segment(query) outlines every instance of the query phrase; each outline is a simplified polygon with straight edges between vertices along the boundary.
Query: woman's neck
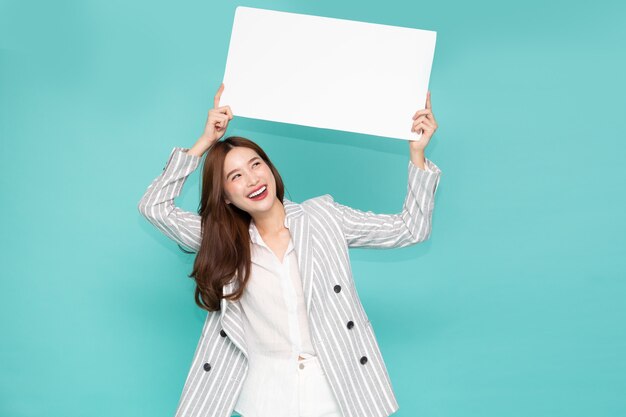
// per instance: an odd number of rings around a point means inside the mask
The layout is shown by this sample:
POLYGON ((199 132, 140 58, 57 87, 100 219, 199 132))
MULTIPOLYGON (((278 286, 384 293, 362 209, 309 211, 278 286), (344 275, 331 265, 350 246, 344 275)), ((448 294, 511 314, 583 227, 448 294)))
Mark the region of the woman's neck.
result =
POLYGON ((283 204, 276 198, 271 208, 268 212, 255 214, 253 217, 254 222, 257 229, 261 235, 274 234, 278 233, 284 229, 285 213, 283 204))

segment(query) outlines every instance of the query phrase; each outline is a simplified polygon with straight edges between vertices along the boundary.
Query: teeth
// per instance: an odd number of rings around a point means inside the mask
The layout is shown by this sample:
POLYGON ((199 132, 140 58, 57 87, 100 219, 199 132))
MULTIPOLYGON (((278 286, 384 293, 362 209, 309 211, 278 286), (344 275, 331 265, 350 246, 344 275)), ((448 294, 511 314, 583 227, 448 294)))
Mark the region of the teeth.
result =
POLYGON ((265 191, 266 187, 267 186, 264 186, 256 192, 253 193, 248 196, 251 198, 252 198, 260 194, 265 191))

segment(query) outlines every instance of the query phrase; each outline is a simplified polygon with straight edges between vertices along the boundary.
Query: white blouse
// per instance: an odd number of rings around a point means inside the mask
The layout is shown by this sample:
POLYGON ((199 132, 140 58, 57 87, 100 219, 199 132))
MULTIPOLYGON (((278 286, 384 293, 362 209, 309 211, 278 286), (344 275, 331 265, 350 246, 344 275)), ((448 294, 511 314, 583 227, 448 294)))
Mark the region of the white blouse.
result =
POLYGON ((234 409, 245 417, 292 417, 298 414, 297 393, 298 356, 308 357, 316 354, 311 341, 307 315, 296 253, 291 239, 281 262, 270 248, 264 243, 252 219, 249 230, 251 239, 251 271, 249 280, 240 302, 243 312, 245 337, 248 349, 249 369, 239 397, 234 409))
POLYGON ((246 417, 293 417, 298 415, 298 356, 308 357, 316 354, 311 339, 297 256, 291 239, 281 263, 272 250, 265 244, 252 219, 249 228, 251 240, 251 271, 249 281, 240 301, 243 313, 244 333, 248 349, 249 369, 234 411, 246 417))

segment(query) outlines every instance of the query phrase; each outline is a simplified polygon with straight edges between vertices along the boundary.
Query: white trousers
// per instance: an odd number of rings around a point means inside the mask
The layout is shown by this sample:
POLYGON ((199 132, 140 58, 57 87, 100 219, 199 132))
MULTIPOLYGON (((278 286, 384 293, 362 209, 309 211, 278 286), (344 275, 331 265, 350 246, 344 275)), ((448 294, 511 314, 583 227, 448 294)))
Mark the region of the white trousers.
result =
MULTIPOLYGON (((342 415, 326 376, 320 364, 318 357, 306 354, 302 354, 305 359, 298 361, 297 396, 298 410, 298 414, 291 417, 342 417, 342 415)), ((261 417, 273 417, 271 416, 258 416, 261 417)), ((246 417, 245 413, 240 416, 246 417)))

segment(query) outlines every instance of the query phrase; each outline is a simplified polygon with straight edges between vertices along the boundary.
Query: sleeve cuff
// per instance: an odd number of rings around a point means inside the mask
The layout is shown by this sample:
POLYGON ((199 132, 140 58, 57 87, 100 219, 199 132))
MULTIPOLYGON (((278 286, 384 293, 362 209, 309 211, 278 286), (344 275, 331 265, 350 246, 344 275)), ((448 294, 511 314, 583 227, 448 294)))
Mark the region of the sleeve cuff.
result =
POLYGON ((432 172, 438 174, 442 173, 441 172, 440 168, 430 160, 428 158, 424 158, 425 160, 425 169, 422 169, 416 165, 409 159, 408 163, 409 167, 409 171, 415 171, 415 170, 424 172, 424 171, 428 172, 432 172))
POLYGON ((418 167, 409 160, 408 165, 408 173, 409 187, 417 186, 417 184, 421 184, 427 188, 433 195, 436 191, 441 177, 441 171, 439 167, 427 158, 425 158, 425 165, 426 169, 422 169, 418 167))
POLYGON ((187 152, 190 148, 178 147, 174 147, 171 152, 167 162, 162 171, 166 171, 167 169, 172 163, 175 160, 179 162, 179 165, 191 166, 195 169, 198 165, 200 163, 201 157, 189 154, 187 152))

